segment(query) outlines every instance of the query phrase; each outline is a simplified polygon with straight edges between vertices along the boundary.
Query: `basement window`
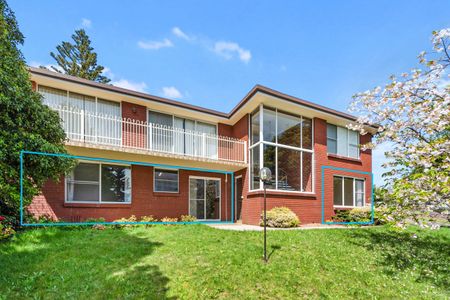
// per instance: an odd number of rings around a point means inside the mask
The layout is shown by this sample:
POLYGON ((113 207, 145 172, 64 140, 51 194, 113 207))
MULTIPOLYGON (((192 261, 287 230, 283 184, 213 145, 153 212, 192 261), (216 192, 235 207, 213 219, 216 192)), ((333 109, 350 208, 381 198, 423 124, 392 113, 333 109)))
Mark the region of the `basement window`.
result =
POLYGON ((348 177, 338 176, 333 176, 333 203, 335 207, 363 207, 364 205, 365 191, 364 187, 366 182, 362 179, 348 177))

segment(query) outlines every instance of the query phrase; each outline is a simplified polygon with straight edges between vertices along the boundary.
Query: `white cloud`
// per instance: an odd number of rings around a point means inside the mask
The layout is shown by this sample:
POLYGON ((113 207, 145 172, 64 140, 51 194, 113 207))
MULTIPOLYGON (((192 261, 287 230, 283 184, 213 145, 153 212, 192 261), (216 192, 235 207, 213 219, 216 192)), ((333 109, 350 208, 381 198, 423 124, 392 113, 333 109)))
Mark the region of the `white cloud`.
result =
POLYGON ((192 40, 193 38, 189 36, 185 33, 178 27, 174 27, 173 29, 172 27, 172 33, 176 36, 180 38, 184 39, 188 41, 192 40))
POLYGON ((171 87, 163 87, 162 89, 162 93, 164 97, 170 98, 174 98, 181 99, 183 96, 181 92, 173 86, 169 86, 171 87))
POLYGON ((81 27, 86 28, 91 28, 92 22, 91 20, 84 18, 82 20, 81 27))
POLYGON ((139 92, 146 92, 147 85, 143 82, 135 83, 137 82, 132 82, 128 80, 124 79, 122 79, 115 81, 111 82, 112 85, 123 88, 133 90, 139 92))
POLYGON ((249 62, 251 58, 251 52, 248 50, 244 49, 237 44, 238 43, 232 42, 219 41, 215 43, 213 50, 216 54, 221 56, 225 58, 226 59, 230 59, 237 55, 239 59, 245 63, 249 62))
POLYGON ((138 42, 138 46, 143 49, 152 50, 157 50, 163 48, 169 47, 173 47, 174 46, 172 42, 169 39, 165 38, 164 40, 160 41, 140 41, 138 42))

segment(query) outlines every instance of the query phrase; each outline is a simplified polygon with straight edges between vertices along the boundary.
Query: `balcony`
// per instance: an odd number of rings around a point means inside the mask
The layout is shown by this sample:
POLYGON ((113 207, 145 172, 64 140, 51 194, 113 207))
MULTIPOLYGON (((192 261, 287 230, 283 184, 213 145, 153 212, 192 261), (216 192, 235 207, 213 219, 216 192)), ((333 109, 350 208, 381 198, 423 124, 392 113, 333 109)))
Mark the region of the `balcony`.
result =
POLYGON ((247 142, 233 138, 187 130, 112 116, 106 115, 89 113, 85 111, 72 108, 58 106, 53 108, 59 115, 68 140, 66 144, 70 145, 122 151, 154 155, 225 163, 242 165, 247 163, 247 142))

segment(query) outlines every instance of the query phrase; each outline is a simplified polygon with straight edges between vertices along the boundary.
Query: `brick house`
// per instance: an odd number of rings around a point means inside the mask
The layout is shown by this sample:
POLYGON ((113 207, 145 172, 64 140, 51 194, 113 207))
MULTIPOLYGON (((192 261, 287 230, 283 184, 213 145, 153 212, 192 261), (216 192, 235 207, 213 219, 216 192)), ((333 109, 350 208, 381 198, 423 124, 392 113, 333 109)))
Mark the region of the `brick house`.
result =
POLYGON ((28 210, 37 216, 44 215, 71 222, 78 222, 90 218, 105 218, 108 222, 123 217, 152 215, 158 218, 191 215, 206 221, 241 221, 248 224, 258 224, 263 202, 263 187, 258 177, 259 169, 264 166, 271 169, 274 178, 267 187, 268 208, 285 205, 295 212, 303 223, 320 223, 322 219, 322 191, 324 195, 324 220, 330 219, 336 210, 364 206, 371 202, 371 177, 364 173, 349 172, 341 169, 372 172, 371 150, 360 151, 359 144, 369 142, 377 128, 365 128, 371 134, 363 135, 347 129, 346 125, 355 121, 356 117, 257 85, 228 113, 221 112, 167 99, 36 68, 29 68, 33 87, 44 96, 44 102, 58 112, 67 135, 66 145, 68 153, 78 156, 100 158, 104 161, 97 161, 80 159, 76 167, 58 182, 48 182, 43 189, 42 194, 34 199, 28 210), (340 169, 325 169, 322 183, 321 166, 332 166, 340 169))

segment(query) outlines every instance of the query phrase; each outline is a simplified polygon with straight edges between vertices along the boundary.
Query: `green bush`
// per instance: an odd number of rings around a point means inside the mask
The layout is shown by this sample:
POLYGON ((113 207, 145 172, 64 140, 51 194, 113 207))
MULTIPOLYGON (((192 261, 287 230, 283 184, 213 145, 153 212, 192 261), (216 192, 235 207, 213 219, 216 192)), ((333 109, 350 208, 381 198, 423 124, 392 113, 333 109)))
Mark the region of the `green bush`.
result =
POLYGON ((101 217, 102 218, 88 218, 83 221, 86 223, 103 223, 107 221, 105 219, 101 217))
MULTIPOLYGON (((284 228, 297 227, 300 223, 299 219, 296 214, 292 212, 289 208, 285 207, 275 207, 267 212, 267 226, 270 227, 284 228)), ((263 212, 261 215, 261 220, 260 225, 263 226, 263 212)))
POLYGON ((13 229, 12 224, 8 218, 3 216, 0 216, 0 241, 3 240, 7 239, 11 237, 15 234, 15 230, 13 229))
MULTIPOLYGON (((336 214, 332 218, 333 221, 338 222, 370 222, 371 218, 371 206, 365 206, 367 207, 355 208, 348 210, 340 210, 336 211, 336 214)), ((374 224, 378 225, 387 224, 387 213, 386 209, 382 208, 375 208, 374 215, 374 224)))
POLYGON ((181 222, 193 222, 197 221, 197 218, 195 216, 187 215, 182 215, 180 219, 181 222))

